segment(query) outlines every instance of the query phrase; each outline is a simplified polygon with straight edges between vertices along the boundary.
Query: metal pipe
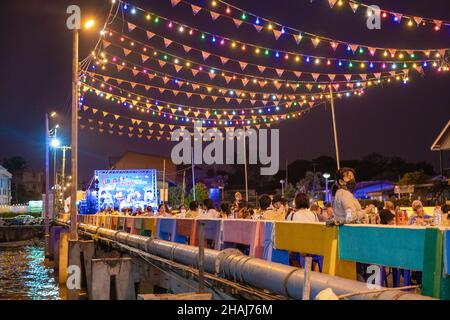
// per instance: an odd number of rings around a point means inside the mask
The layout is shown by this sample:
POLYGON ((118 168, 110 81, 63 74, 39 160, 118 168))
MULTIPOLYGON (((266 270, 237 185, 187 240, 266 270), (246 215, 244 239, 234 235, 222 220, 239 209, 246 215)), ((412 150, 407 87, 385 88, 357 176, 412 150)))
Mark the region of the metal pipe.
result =
MULTIPOLYGON (((234 249, 229 249, 221 251, 205 249, 204 255, 205 271, 236 282, 241 282, 259 289, 267 290, 275 294, 282 295, 292 299, 301 300, 304 283, 304 270, 299 268, 249 257, 234 249)), ((197 247, 150 238, 138 235, 134 235, 119 231, 110 230, 80 223, 79 228, 91 234, 97 234, 105 238, 123 243, 151 254, 192 267, 198 267, 199 252, 197 247)), ((368 291, 366 283, 351 280, 316 272, 311 272, 310 279, 311 290, 310 296, 313 300, 320 291, 331 288, 336 295, 368 291)), ((400 291, 386 291, 382 292, 365 293, 349 297, 349 299, 362 300, 434 300, 433 298, 413 293, 400 291)))

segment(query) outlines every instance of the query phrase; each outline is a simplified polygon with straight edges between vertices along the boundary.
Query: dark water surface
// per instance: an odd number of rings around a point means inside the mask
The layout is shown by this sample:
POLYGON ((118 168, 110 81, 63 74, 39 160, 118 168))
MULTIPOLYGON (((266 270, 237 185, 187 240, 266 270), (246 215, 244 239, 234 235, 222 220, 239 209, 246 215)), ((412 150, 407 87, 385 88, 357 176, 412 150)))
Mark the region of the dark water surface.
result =
POLYGON ((45 265, 45 252, 43 243, 37 243, 18 247, 5 248, 0 247, 0 300, 60 300, 60 292, 53 268, 45 265))

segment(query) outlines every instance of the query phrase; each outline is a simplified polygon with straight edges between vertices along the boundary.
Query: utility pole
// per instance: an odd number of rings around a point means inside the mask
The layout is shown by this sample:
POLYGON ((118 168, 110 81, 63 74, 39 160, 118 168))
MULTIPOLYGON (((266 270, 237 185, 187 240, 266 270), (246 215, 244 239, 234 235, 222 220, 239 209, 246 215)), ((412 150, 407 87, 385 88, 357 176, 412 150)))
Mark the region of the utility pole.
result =
POLYGON ((46 258, 50 256, 49 243, 50 236, 49 231, 49 213, 50 203, 49 196, 50 192, 49 187, 50 182, 49 173, 49 142, 50 144, 49 137, 49 115, 47 112, 45 115, 45 182, 45 211, 44 215, 45 227, 45 256, 46 258))
POLYGON ((166 167, 166 162, 167 161, 163 160, 163 184, 162 188, 163 194, 163 199, 162 203, 165 204, 166 200, 165 201, 166 197, 166 192, 165 183, 166 167))
POLYGON ((66 157, 66 151, 71 149, 72 148, 68 146, 64 146, 62 147, 61 147, 63 155, 62 161, 62 165, 61 184, 61 188, 63 196, 63 208, 64 206, 64 188, 66 184, 65 179, 65 175, 66 157))
POLYGON ((337 133, 336 122, 335 118, 334 101, 332 89, 331 85, 329 85, 330 99, 331 108, 332 112, 332 119, 334 135, 335 148, 336 156, 337 168, 339 171, 340 167, 340 162, 339 149, 337 133))
POLYGON ((244 161, 245 179, 245 191, 246 203, 248 203, 248 198, 249 200, 248 193, 248 171, 247 164, 246 139, 246 128, 244 127, 243 141, 244 153, 244 161))
POLYGON ((195 184, 196 186, 195 179, 195 168, 194 159, 195 161, 194 154, 194 148, 191 149, 192 153, 192 159, 191 163, 192 169, 192 173, 193 191, 193 198, 195 202, 196 200, 196 191, 195 184))
POLYGON ((74 28, 73 33, 73 46, 72 69, 72 94, 71 117, 71 144, 72 148, 71 157, 71 168, 72 180, 71 191, 70 214, 70 240, 74 241, 78 241, 77 218, 77 204, 78 170, 78 93, 79 71, 78 66, 78 51, 79 33, 78 29, 74 28))
POLYGON ((182 187, 181 200, 181 204, 184 204, 185 193, 186 185, 186 170, 183 170, 183 178, 182 187))

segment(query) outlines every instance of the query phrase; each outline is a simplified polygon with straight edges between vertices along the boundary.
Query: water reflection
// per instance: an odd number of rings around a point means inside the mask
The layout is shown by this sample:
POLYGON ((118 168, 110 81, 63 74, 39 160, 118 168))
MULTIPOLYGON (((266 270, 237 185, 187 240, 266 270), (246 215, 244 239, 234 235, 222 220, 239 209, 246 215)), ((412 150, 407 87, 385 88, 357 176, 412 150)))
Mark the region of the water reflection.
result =
POLYGON ((44 245, 40 244, 38 245, 30 245, 12 248, 0 248, 0 300, 6 300, 12 299, 17 300, 60 300, 60 293, 53 268, 47 267, 44 263, 45 258, 44 245))

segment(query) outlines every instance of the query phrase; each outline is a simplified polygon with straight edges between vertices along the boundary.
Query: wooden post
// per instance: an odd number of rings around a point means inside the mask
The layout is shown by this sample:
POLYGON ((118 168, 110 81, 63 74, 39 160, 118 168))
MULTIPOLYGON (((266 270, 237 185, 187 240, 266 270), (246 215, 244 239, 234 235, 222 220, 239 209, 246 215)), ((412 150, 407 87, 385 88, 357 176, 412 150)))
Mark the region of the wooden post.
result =
POLYGON ((305 260, 304 279, 303 289, 302 300, 310 300, 310 287, 311 283, 310 278, 311 274, 312 262, 312 257, 306 257, 305 260))
POLYGON ((205 223, 200 222, 199 229, 199 246, 198 244, 199 250, 198 264, 199 276, 199 287, 198 292, 200 293, 204 292, 204 237, 205 223))

